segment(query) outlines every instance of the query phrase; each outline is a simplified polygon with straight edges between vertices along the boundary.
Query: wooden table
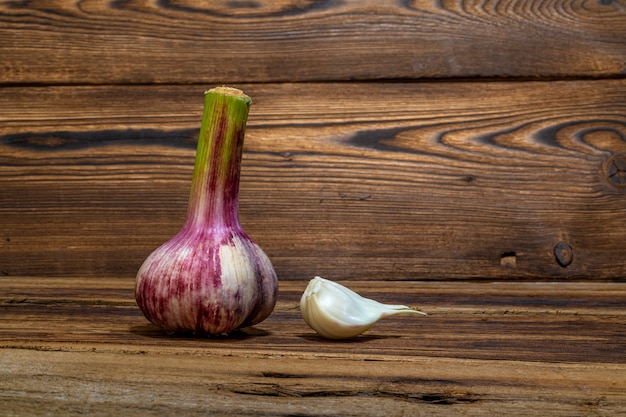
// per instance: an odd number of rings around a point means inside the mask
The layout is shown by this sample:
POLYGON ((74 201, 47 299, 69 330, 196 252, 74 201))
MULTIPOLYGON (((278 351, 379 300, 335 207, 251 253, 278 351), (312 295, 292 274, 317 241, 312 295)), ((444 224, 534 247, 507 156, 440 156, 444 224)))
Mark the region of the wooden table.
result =
POLYGON ((626 6, 623 1, 577 2, 394 2, 390 1, 276 2, 113 1, 88 0, 79 2, 4 2, 0 9, 0 414, 11 416, 138 415, 415 416, 490 415, 626 416, 626 6), (148 253, 177 232, 184 219, 205 89, 224 83, 240 88, 252 97, 242 168, 240 215, 243 226, 271 257, 280 280, 279 302, 269 320, 226 338, 197 338, 166 335, 148 323, 134 303, 134 274, 148 253), (299 316, 298 299, 314 274, 341 282, 370 298, 422 308, 429 316, 387 318, 353 341, 330 341, 318 337, 299 316))
POLYGON ((122 278, 76 279, 56 278, 20 280, 1 278, 2 291, 0 324, 1 404, 5 415, 207 415, 339 415, 343 416, 484 415, 622 415, 626 409, 626 357, 623 350, 626 340, 625 283, 544 283, 354 282, 346 283, 366 296, 418 306, 429 313, 428 317, 400 316, 382 321, 355 340, 329 341, 318 337, 301 319, 297 303, 306 283, 283 280, 276 312, 261 324, 226 338, 200 338, 168 336, 145 320, 133 302, 133 280, 122 278))

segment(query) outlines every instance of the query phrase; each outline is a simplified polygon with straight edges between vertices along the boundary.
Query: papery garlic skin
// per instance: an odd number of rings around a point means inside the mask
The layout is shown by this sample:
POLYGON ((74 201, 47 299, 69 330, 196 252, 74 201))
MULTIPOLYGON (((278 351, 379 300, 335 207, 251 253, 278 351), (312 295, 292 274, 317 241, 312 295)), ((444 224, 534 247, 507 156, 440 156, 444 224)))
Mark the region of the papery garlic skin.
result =
POLYGON ((275 305, 278 291, 278 280, 269 258, 241 227, 238 216, 238 194, 244 135, 251 99, 239 90, 227 87, 218 87, 205 92, 205 103, 191 187, 187 218, 179 233, 148 256, 137 273, 135 291, 137 304, 148 320, 168 331, 216 335, 228 334, 234 330, 259 323, 270 315, 275 305))
POLYGON ((315 277, 310 281, 303 294, 300 301, 300 308, 303 319, 310 327, 323 337, 330 339, 344 339, 356 337, 367 330, 380 319, 397 314, 418 314, 427 315, 424 312, 413 310, 406 306, 400 305, 387 305, 361 296, 355 292, 335 282, 319 277, 315 277))
POLYGON ((148 320, 170 332, 189 332, 216 335, 226 334, 236 329, 257 324, 269 316, 273 309, 277 298, 277 279, 270 260, 260 248, 246 236, 239 233, 227 233, 217 240, 215 236, 201 236, 216 232, 183 230, 172 239, 153 252, 146 260, 138 272, 136 284, 136 302, 148 320))

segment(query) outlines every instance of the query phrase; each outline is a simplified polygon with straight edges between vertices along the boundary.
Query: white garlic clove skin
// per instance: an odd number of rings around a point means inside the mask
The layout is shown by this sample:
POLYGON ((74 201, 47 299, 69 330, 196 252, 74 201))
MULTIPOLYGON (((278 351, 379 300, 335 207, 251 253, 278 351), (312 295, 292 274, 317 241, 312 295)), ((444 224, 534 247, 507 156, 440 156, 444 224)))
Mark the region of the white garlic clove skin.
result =
POLYGON ((345 339, 355 337, 369 329, 372 325, 381 319, 396 314, 427 314, 402 305, 391 305, 383 304, 371 299, 365 298, 344 286, 329 280, 317 276, 310 281, 303 294, 300 301, 300 308, 303 319, 310 327, 323 337, 330 339, 345 339))

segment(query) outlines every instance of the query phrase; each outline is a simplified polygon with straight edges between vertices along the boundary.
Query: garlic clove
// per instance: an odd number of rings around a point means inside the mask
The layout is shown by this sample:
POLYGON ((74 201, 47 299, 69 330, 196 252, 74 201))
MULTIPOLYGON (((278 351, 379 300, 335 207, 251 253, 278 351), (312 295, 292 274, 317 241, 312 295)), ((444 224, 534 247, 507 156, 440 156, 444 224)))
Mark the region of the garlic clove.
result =
POLYGON ((335 282, 316 276, 310 281, 303 294, 300 301, 300 308, 303 319, 309 326, 323 337, 331 339, 343 339, 355 337, 369 329, 376 322, 383 318, 398 314, 416 314, 427 315, 426 313, 401 305, 388 305, 361 296, 355 292, 335 282))

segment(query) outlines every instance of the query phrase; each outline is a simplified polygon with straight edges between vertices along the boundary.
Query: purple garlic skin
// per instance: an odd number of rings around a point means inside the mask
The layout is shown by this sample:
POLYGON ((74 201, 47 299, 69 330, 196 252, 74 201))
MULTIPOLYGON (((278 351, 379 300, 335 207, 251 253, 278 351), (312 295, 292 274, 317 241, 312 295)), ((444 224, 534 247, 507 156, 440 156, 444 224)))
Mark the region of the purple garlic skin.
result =
POLYGON ((256 324, 268 317, 274 308, 277 296, 277 278, 269 259, 257 244, 248 237, 243 230, 199 230, 188 227, 183 229, 172 239, 153 252, 146 260, 138 272, 136 290, 136 302, 148 320, 171 332, 190 332, 216 335, 229 333, 236 329, 256 324))
POLYGON ((186 221, 179 233, 150 254, 138 271, 135 290, 137 304, 148 320, 168 331, 218 335, 227 334, 237 329, 257 324, 269 316, 275 306, 278 290, 278 281, 270 260, 257 244, 245 233, 238 220, 238 201, 240 170, 246 122, 251 99, 239 90, 226 87, 218 87, 205 92, 205 105, 199 137, 186 221))

